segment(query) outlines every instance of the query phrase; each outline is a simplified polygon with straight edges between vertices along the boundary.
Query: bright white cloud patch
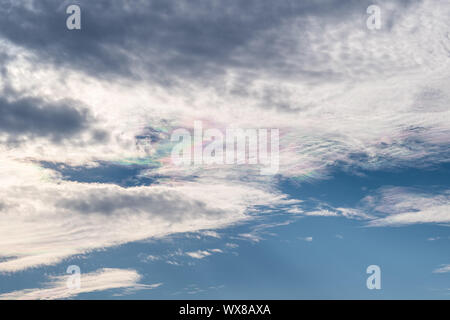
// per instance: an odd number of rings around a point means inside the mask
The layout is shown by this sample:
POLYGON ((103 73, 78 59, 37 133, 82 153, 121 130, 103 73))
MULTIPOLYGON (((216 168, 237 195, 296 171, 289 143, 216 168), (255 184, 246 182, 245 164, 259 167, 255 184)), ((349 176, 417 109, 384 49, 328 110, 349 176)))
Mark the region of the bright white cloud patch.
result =
POLYGON ((142 277, 134 270, 105 268, 91 273, 82 274, 80 288, 68 288, 67 283, 70 275, 64 276, 50 277, 50 281, 41 288, 20 290, 4 294, 0 294, 0 300, 4 299, 9 300, 44 300, 63 299, 75 297, 80 294, 113 289, 144 290, 153 289, 159 287, 162 283, 148 285, 139 283, 142 277))

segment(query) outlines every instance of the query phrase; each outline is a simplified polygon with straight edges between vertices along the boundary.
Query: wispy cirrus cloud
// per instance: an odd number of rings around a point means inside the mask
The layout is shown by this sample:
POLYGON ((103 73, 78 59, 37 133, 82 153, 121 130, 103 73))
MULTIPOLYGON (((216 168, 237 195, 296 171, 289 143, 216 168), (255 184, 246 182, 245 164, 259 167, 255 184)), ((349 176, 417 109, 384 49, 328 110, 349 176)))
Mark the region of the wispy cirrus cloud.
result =
POLYGON ((212 251, 208 250, 197 250, 199 251, 187 252, 186 251, 186 255, 187 255, 192 258, 197 259, 202 259, 206 257, 211 255, 212 253, 212 251))
POLYGON ((434 270, 433 273, 449 273, 450 271, 450 264, 446 265, 443 265, 440 267, 434 270))
POLYGON ((371 210, 379 216, 369 222, 369 226, 396 226, 426 223, 446 223, 450 222, 450 194, 449 190, 432 193, 411 188, 397 187, 386 187, 381 189, 378 193, 372 196, 367 196, 363 201, 367 204, 366 208, 371 210))
POLYGON ((103 268, 91 273, 81 274, 80 288, 68 288, 67 282, 68 282, 70 275, 64 276, 54 276, 50 277, 50 281, 44 284, 42 288, 28 289, 15 291, 3 294, 0 294, 0 300, 43 300, 66 299, 75 297, 81 294, 114 289, 122 289, 130 291, 154 289, 162 285, 162 283, 150 284, 140 284, 139 281, 143 278, 136 270, 123 269, 103 268))

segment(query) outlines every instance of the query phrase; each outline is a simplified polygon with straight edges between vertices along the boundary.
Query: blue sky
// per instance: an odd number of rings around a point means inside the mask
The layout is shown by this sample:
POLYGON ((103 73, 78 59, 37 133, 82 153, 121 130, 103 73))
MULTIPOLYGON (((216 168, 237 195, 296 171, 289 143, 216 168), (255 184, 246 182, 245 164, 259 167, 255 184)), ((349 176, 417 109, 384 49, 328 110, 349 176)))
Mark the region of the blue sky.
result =
POLYGON ((0 0, 0 227, 0 299, 450 299, 450 186, 449 57, 450 53, 449 2, 433 0, 373 1, 206 1, 58 1, 50 0, 15 2, 0 0), (264 162, 226 163, 215 148, 214 163, 177 163, 174 149, 186 153, 211 146, 231 128, 271 131, 269 155, 276 172, 264 175, 264 162), (73 3, 81 8, 81 29, 68 30, 66 8, 73 3), (381 290, 368 290, 366 269, 373 264, 381 268, 381 290), (173 139, 175 132, 194 134, 200 122, 204 141, 199 145, 173 139), (66 272, 68 266, 80 268, 80 287, 66 285, 75 276, 66 272), (375 29, 370 19, 380 22, 375 29), (206 138, 215 129, 214 139, 206 138))

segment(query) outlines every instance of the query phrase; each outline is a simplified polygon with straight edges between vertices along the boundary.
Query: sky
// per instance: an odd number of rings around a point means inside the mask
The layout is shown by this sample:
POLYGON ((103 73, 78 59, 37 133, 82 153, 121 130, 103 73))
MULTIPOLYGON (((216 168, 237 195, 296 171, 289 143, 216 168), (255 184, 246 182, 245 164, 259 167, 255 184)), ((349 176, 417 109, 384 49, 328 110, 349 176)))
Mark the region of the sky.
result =
MULTIPOLYGON (((53 0, 0 1, 0 299, 450 299, 450 107, 450 0, 314 0, 227 0, 133 0, 59 1, 53 0), (277 150, 270 149, 270 156, 277 156, 276 172, 264 175, 261 162, 202 163, 177 164, 173 150, 195 151, 197 146, 173 140, 174 131, 194 133, 197 124, 224 134, 231 128, 278 132, 277 150), (72 4, 80 8, 80 28, 68 28, 73 12, 67 10, 72 4), (368 280, 377 275, 380 286, 373 289, 368 280), (369 266, 378 266, 379 275, 366 272, 369 266)), ((200 149, 216 140, 217 136, 200 143, 200 149)))

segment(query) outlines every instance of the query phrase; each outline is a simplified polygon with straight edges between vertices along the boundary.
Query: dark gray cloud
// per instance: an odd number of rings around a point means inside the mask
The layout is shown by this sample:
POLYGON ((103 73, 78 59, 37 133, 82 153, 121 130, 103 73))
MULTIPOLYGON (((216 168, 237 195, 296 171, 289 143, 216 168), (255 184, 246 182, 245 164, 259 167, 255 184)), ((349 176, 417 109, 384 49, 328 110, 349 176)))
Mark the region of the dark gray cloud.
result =
POLYGON ((4 97, 0 97, 0 133, 6 133, 11 141, 19 141, 23 138, 47 137, 55 141, 59 141, 63 139, 71 137, 85 130, 89 127, 93 120, 87 109, 78 107, 74 101, 63 101, 57 104, 49 103, 37 98, 21 98, 16 100, 10 101, 4 97))
POLYGON ((152 194, 141 192, 135 192, 128 194, 121 192, 114 192, 106 188, 105 189, 93 190, 87 194, 80 195, 76 198, 66 199, 59 201, 58 206, 71 210, 86 214, 92 214, 96 213, 108 215, 122 213, 129 214, 142 213, 154 216, 163 216, 165 220, 176 221, 188 219, 191 217, 197 217, 225 214, 222 210, 208 208, 205 203, 197 200, 190 200, 175 192, 164 192, 152 194))
MULTIPOLYGON (((195 0, 174 1, 162 0, 124 2, 107 0, 64 2, 55 0, 33 1, 33 9, 15 3, 0 20, 0 36, 35 52, 39 58, 56 64, 83 70, 95 76, 106 77, 113 75, 136 77, 139 71, 140 75, 166 84, 173 83, 180 79, 212 80, 215 76, 223 74, 228 66, 250 69, 271 67, 283 72, 299 72, 284 61, 280 49, 289 51, 291 44, 274 45, 279 35, 275 32, 264 35, 265 39, 256 47, 247 47, 252 40, 261 36, 266 31, 275 28, 288 19, 296 16, 317 17, 325 24, 356 14, 364 18, 366 7, 372 3, 367 0, 305 0, 301 1, 291 0, 229 0, 225 1, 195 0), (82 10, 82 30, 70 31, 65 26, 67 4, 78 3, 82 10)), ((397 1, 407 5, 410 1, 397 1)))

